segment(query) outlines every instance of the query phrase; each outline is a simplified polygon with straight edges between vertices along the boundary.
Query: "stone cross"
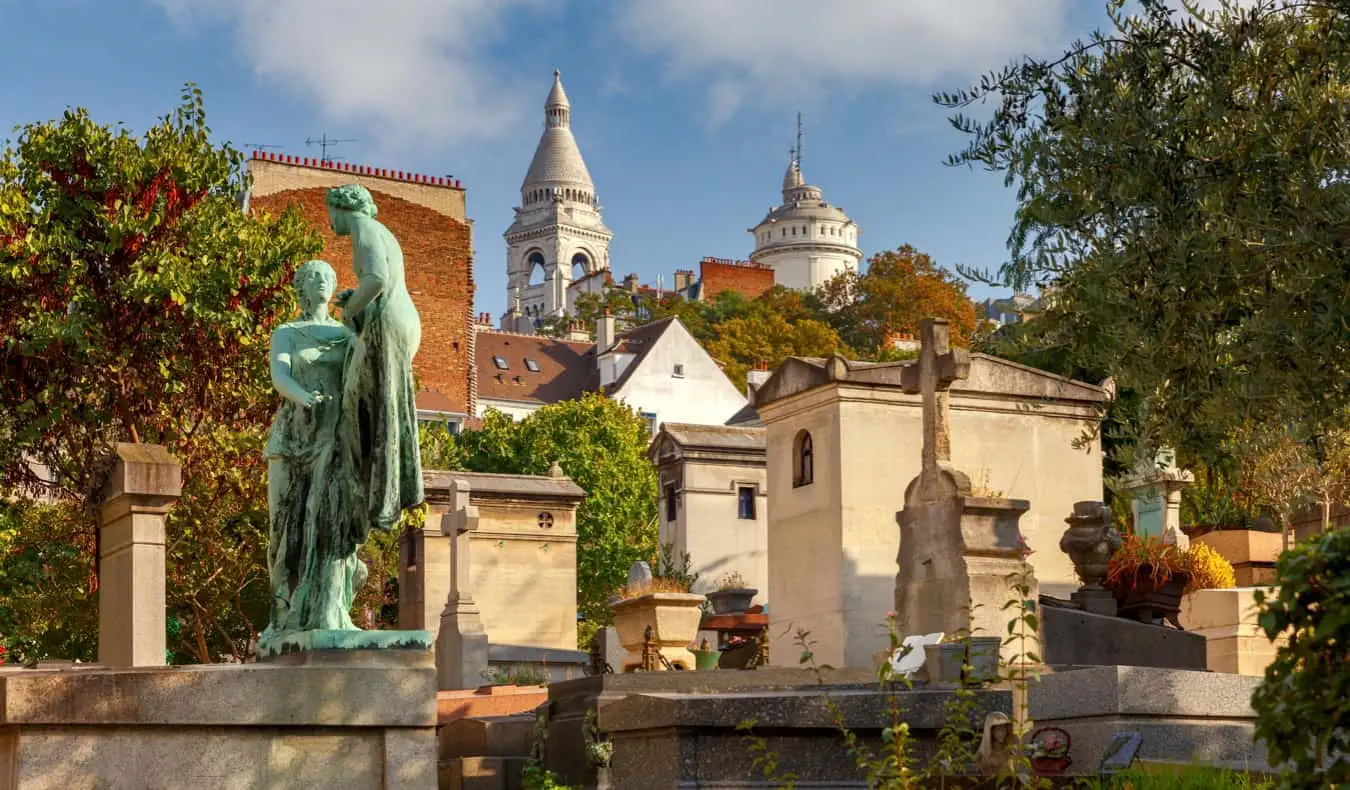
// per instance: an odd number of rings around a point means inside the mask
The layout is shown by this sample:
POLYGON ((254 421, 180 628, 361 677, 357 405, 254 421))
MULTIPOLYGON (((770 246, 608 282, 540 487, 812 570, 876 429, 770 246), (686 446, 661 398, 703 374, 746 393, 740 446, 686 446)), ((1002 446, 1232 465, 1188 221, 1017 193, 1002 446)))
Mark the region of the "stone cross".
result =
POLYGON ((456 479, 451 482, 451 505, 443 520, 443 532, 450 536, 452 549, 451 578, 449 604, 473 605, 471 585, 470 545, 473 531, 477 530, 479 518, 478 508, 470 504, 470 486, 467 481, 456 479))
POLYGON ((969 372, 969 356, 967 350, 950 348, 949 321, 939 318, 926 318, 920 324, 921 348, 918 363, 907 366, 902 373, 902 385, 907 392, 919 392, 922 396, 923 426, 922 470, 927 471, 936 469, 938 464, 950 464, 949 387, 953 381, 967 379, 969 372))

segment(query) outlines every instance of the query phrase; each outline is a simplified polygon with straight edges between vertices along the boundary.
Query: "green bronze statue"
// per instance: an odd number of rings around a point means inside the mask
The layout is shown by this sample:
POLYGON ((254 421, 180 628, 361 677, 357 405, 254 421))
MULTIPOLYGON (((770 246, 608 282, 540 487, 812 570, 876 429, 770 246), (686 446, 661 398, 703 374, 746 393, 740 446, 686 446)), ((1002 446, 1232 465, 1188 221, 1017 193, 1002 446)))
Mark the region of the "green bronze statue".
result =
POLYGON ((328 313, 337 283, 333 269, 325 261, 308 261, 294 275, 302 315, 274 331, 271 343, 272 382, 282 397, 265 451, 269 464, 270 541, 268 556, 272 602, 269 624, 258 640, 262 658, 309 649, 392 647, 430 648, 428 632, 363 631, 351 620, 351 606, 369 571, 356 555, 372 529, 392 530, 405 510, 423 503, 423 491, 411 362, 420 342, 420 321, 406 286, 401 248, 389 230, 375 220, 376 205, 366 188, 354 184, 328 190, 327 203, 334 232, 352 238, 357 287, 338 296, 341 322, 328 313))

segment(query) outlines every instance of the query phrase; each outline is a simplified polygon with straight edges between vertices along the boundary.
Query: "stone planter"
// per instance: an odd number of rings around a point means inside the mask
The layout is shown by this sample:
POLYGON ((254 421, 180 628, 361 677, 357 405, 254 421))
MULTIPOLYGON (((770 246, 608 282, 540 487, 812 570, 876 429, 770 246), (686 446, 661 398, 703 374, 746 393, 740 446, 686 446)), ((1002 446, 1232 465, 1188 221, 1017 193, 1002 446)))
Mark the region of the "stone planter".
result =
POLYGON ((970 654, 969 663, 971 667, 971 676, 969 680, 971 685, 997 681, 999 677, 1000 663, 1000 654, 1002 642, 1001 637, 971 637, 970 642, 970 654))
POLYGON ((1215 530, 1192 537, 1194 541, 1208 546, 1233 565, 1237 587, 1243 587, 1273 585, 1275 578, 1275 563, 1284 548, 1284 537, 1282 533, 1257 530, 1215 530))
POLYGON ((701 607, 705 596, 689 593, 650 593, 634 598, 614 602, 610 607, 620 644, 630 653, 624 671, 640 667, 645 632, 650 625, 655 648, 674 667, 692 670, 696 667, 695 655, 688 647, 696 638, 702 614, 701 607))
POLYGON ((945 683, 959 684, 962 680, 962 671, 966 655, 965 644, 958 642, 948 642, 950 643, 930 644, 924 646, 928 679, 930 683, 945 683))
POLYGON ((1152 578, 1151 566, 1141 566, 1136 578, 1123 580, 1114 591, 1118 604, 1120 616, 1146 623, 1155 623, 1160 619, 1168 621, 1180 629, 1179 616, 1184 589, 1191 575, 1187 573, 1175 573, 1165 582, 1157 585, 1152 578))
POLYGON ((749 588, 730 588, 707 593, 706 597, 712 607, 714 614, 718 615, 743 613, 749 609, 758 590, 749 588))

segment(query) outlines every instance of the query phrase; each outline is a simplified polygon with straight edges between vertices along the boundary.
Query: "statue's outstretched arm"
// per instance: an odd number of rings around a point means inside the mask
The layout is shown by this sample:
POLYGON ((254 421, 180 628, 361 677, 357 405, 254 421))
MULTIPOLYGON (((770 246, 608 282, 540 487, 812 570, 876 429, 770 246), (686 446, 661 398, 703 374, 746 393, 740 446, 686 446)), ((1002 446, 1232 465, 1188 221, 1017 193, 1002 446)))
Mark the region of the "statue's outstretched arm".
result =
POLYGON ((284 326, 273 333, 270 345, 270 370, 273 386, 281 395, 307 408, 317 403, 320 398, 319 394, 306 391, 293 376, 291 372, 291 359, 292 349, 291 334, 284 326))
POLYGON ((366 306, 383 293, 388 277, 388 267, 387 254, 384 240, 380 234, 372 232, 364 235, 355 242, 353 252, 358 264, 355 268, 360 274, 359 284, 343 307, 344 316, 359 316, 366 306))

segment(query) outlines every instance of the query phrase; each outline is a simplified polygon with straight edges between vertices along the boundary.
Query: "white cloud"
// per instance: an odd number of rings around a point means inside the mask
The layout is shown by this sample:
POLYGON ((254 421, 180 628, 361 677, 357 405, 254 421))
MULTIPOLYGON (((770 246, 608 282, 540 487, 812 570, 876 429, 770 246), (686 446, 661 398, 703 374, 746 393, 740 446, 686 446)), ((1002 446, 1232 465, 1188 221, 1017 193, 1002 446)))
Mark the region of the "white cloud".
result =
POLYGON ((958 85, 1025 53, 1049 54, 1073 39, 1065 24, 1071 4, 1083 0, 852 0, 846 3, 822 3, 817 0, 621 0, 615 5, 621 33, 636 47, 663 60, 673 78, 710 80, 708 92, 713 117, 726 118, 745 102, 792 107, 825 91, 884 86, 930 89, 958 85))
POLYGON ((491 137, 520 119, 527 98, 484 65, 484 49, 499 36, 504 16, 511 11, 548 4, 551 0, 153 0, 179 24, 223 24, 231 27, 242 55, 262 80, 286 87, 312 101, 331 119, 358 123, 372 130, 383 146, 397 146, 432 140, 443 143, 491 137))

